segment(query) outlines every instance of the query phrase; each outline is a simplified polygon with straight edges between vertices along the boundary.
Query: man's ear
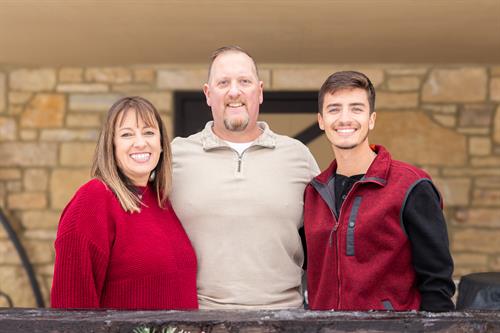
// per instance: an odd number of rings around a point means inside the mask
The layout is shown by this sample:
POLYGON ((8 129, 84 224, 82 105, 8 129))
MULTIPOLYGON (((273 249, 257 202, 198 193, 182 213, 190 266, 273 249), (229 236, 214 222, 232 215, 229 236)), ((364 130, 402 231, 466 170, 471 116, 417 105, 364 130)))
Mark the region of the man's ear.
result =
POLYGON ((321 130, 324 130, 324 122, 321 112, 318 112, 317 115, 318 123, 321 130))
POLYGON ((370 115, 369 124, 369 130, 373 130, 375 126, 376 114, 376 112, 372 112, 370 115))
POLYGON ((206 102, 208 106, 211 106, 210 97, 209 87, 207 83, 206 82, 203 86, 203 91, 206 98, 206 102))

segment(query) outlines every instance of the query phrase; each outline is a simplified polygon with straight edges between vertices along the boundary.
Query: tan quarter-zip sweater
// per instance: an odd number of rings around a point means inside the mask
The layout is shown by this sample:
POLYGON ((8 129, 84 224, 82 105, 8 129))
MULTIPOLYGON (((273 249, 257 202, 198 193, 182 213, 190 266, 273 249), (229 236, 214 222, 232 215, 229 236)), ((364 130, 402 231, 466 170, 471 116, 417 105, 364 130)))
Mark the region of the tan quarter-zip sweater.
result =
POLYGON ((204 130, 187 138, 177 138, 172 142, 173 156, 173 188, 170 200, 196 251, 198 262, 197 287, 200 308, 211 309, 264 309, 297 308, 302 306, 301 280, 304 255, 298 230, 303 225, 303 195, 305 187, 313 177, 319 173, 319 169, 308 148, 297 140, 273 133, 265 122, 258 123, 263 132, 259 138, 240 155, 212 132, 212 122, 208 122, 204 130))

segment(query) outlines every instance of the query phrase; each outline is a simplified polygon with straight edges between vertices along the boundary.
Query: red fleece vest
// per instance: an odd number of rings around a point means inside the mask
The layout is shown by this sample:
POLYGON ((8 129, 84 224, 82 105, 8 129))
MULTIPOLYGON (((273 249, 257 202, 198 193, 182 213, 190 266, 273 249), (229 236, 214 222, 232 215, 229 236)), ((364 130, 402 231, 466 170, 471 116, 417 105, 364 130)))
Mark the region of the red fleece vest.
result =
POLYGON ((310 308, 316 310, 418 310, 420 305, 420 294, 416 286, 415 272, 412 263, 411 248, 402 223, 402 214, 407 196, 413 187, 421 181, 430 181, 430 177, 424 171, 402 162, 392 160, 387 150, 380 146, 373 146, 377 156, 364 177, 353 186, 342 205, 338 219, 334 214, 333 184, 337 161, 333 161, 330 167, 312 181, 306 189, 305 196, 304 224, 306 235, 308 254, 307 276, 308 280, 308 297, 310 308))

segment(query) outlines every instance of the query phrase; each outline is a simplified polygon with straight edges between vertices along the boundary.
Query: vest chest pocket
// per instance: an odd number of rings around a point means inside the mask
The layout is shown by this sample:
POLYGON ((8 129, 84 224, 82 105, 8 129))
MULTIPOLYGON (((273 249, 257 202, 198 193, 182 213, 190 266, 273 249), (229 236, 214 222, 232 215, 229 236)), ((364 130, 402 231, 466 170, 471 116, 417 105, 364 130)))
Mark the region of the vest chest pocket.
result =
POLYGON ((346 240, 346 256, 354 256, 355 254, 354 232, 355 232, 356 221, 360 205, 361 205, 362 197, 360 196, 356 196, 349 216, 347 229, 346 240))

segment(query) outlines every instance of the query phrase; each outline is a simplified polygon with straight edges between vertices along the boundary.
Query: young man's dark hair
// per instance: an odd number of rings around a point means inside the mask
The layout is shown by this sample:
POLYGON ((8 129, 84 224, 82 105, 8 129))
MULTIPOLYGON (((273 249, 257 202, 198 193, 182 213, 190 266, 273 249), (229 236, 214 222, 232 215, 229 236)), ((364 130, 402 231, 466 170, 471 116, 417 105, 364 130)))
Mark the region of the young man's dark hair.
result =
POLYGON ((375 99, 376 95, 374 87, 372 83, 367 76, 362 73, 354 71, 340 71, 342 72, 337 72, 329 76, 320 88, 318 96, 318 112, 321 113, 322 111, 325 94, 333 94, 338 90, 359 88, 366 91, 370 108, 370 113, 374 112, 375 108, 375 99))

